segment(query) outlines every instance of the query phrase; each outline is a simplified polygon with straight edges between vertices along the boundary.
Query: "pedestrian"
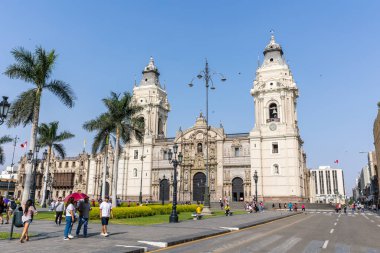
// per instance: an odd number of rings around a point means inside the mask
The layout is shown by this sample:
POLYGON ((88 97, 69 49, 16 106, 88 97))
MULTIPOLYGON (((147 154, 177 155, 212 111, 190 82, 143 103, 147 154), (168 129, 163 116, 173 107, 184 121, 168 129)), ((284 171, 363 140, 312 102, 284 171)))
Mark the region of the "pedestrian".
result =
POLYGON ((221 210, 223 210, 223 206, 224 206, 222 198, 220 198, 219 201, 221 210))
POLYGON ((78 221, 78 225, 76 231, 77 238, 79 236, 82 225, 83 225, 83 234, 86 239, 87 235, 87 230, 88 226, 89 214, 90 210, 92 210, 91 206, 89 202, 89 197, 85 197, 84 201, 80 201, 78 207, 79 216, 78 221))
POLYGON ((101 235, 107 237, 109 234, 108 235, 107 230, 108 222, 110 217, 113 218, 112 207, 110 203, 109 202, 109 198, 108 195, 100 205, 99 210, 100 208, 100 216, 102 224, 102 230, 101 235))
POLYGON ((279 209, 281 209, 281 203, 277 204, 279 205, 279 209))
POLYGON ((230 212, 230 209, 229 204, 226 204, 225 209, 225 215, 228 216, 229 216, 230 212))
POLYGON ((29 229, 31 222, 32 224, 33 216, 38 213, 37 212, 33 205, 33 203, 31 199, 28 199, 23 209, 23 213, 22 220, 24 226, 23 231, 20 238, 20 242, 23 243, 24 243, 24 236, 27 242, 28 241, 29 241, 28 229, 29 229))
POLYGON ((59 197, 58 200, 54 206, 53 210, 55 210, 56 214, 55 221, 56 225, 60 226, 61 224, 62 217, 64 209, 64 202, 62 201, 62 197, 59 197))
POLYGON ((2 195, 1 197, 0 195, 0 216, 1 224, 4 224, 3 216, 3 212, 7 211, 6 210, 6 206, 7 207, 5 202, 2 195))
POLYGON ((294 202, 294 211, 297 212, 298 207, 296 202, 295 204, 294 202))
POLYGON ((73 197, 70 197, 66 205, 66 210, 65 214, 66 218, 66 223, 64 231, 64 240, 69 240, 75 237, 71 235, 72 226, 74 222, 75 218, 75 214, 74 199, 73 197))
POLYGON ((6 224, 10 223, 9 222, 9 219, 12 215, 15 210, 16 210, 17 206, 17 204, 15 200, 14 201, 14 197, 12 197, 10 201, 8 203, 8 207, 7 220, 6 224))
POLYGON ((305 204, 301 204, 303 205, 301 206, 302 208, 303 213, 305 210, 305 204))
POLYGON ((344 205, 344 212, 347 216, 347 205, 344 205))
POLYGON ((293 205, 291 202, 290 202, 288 205, 289 210, 291 213, 293 205))

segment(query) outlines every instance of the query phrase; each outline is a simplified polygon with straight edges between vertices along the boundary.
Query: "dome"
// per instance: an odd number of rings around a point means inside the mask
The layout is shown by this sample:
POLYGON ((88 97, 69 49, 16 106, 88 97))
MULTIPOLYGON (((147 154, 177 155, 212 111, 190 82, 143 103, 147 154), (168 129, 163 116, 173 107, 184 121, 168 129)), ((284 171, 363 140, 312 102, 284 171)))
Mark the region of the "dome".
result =
POLYGON ((273 36, 272 34, 271 39, 269 43, 265 48, 263 54, 264 52, 264 55, 269 52, 278 51, 281 53, 282 56, 283 52, 281 46, 277 43, 275 41, 274 34, 273 36))

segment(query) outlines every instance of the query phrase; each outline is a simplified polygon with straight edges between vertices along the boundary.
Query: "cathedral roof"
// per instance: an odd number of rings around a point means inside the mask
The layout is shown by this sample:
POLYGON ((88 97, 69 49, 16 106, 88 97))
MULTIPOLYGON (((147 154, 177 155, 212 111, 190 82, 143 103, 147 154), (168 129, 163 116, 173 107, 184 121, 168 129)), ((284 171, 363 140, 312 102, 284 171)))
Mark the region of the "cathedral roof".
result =
POLYGON ((264 55, 269 52, 278 51, 281 53, 282 56, 283 53, 281 45, 275 42, 275 38, 274 35, 271 35, 271 38, 269 43, 265 48, 263 54, 264 52, 264 55))

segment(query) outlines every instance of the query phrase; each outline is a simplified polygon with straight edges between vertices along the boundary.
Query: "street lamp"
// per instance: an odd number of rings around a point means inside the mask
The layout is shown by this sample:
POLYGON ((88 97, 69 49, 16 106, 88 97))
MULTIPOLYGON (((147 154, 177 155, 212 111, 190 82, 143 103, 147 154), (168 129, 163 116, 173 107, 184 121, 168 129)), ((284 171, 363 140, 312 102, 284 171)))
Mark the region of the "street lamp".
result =
MULTIPOLYGON (((210 201, 209 180, 209 171, 208 154, 208 133, 209 129, 208 110, 208 94, 209 86, 211 90, 215 90, 214 82, 213 81, 212 77, 216 75, 218 75, 219 76, 221 81, 224 82, 227 80, 223 74, 215 72, 210 72, 210 71, 207 60, 206 58, 205 69, 200 72, 196 77, 196 78, 205 80, 206 96, 206 180, 205 184, 204 203, 203 211, 201 212, 210 214, 211 213, 210 208, 210 201), (210 81, 211 83, 211 88, 210 85, 210 81)), ((188 83, 189 87, 193 87, 194 86, 193 82, 195 78, 193 78, 189 84, 188 83)))
MULTIPOLYGON (((43 187, 44 187, 43 192, 42 207, 45 208, 46 208, 46 199, 48 199, 47 192, 48 174, 50 163, 50 156, 47 162, 47 165, 45 169, 44 178, 45 183, 43 187)), ((46 149, 45 150, 43 154, 43 160, 46 160, 48 153, 46 149)))
POLYGON ((7 100, 8 98, 7 96, 3 96, 3 100, 0 103, 0 125, 2 125, 5 121, 6 117, 7 117, 10 106, 10 104, 7 100))
POLYGON ((161 197, 162 205, 164 205, 165 197, 164 199, 165 193, 165 186, 164 184, 166 177, 167 176, 163 175, 163 179, 162 180, 159 178, 161 193, 161 197))
POLYGON ((141 205, 142 203, 142 184, 143 172, 144 158, 146 157, 145 155, 141 155, 141 162, 142 166, 141 167, 141 173, 140 184, 140 188, 139 201, 141 205))
POLYGON ((255 201, 257 202, 258 201, 257 192, 257 186, 258 178, 257 171, 255 170, 253 178, 255 183, 255 201))
POLYGON ((173 148, 173 152, 170 149, 168 155, 168 160, 170 164, 173 164, 174 171, 173 186, 173 198, 172 211, 169 220, 170 223, 178 223, 178 217, 176 208, 177 202, 177 166, 181 164, 182 162, 183 157, 181 152, 179 152, 178 157, 178 161, 177 158, 178 145, 174 144, 173 148), (174 160, 173 158, 173 154, 174 152, 174 160))

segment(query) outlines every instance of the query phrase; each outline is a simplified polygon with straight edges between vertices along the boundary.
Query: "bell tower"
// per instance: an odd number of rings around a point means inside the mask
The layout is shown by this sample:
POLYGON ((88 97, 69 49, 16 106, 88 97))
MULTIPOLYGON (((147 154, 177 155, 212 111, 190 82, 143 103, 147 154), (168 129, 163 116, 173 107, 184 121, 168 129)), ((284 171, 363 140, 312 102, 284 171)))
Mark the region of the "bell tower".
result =
POLYGON ((296 108, 298 95, 298 89, 294 80, 292 73, 287 65, 281 45, 276 42, 273 34, 269 43, 264 50, 264 59, 261 65, 256 69, 256 78, 253 83, 253 87, 250 92, 254 99, 255 115, 254 129, 250 133, 251 157, 251 162, 252 176, 256 169, 259 175, 258 188, 258 196, 266 200, 279 201, 296 201, 302 199, 305 194, 302 183, 300 179, 303 175, 304 169, 302 145, 302 141, 299 133, 296 108))
POLYGON ((170 106, 168 102, 167 95, 165 88, 162 88, 160 84, 159 77, 160 74, 157 67, 155 66, 154 59, 151 57, 149 62, 142 72, 142 78, 139 85, 133 88, 133 96, 134 102, 138 105, 143 106, 144 109, 141 116, 144 117, 145 125, 145 134, 154 138, 162 138, 166 137, 167 125, 168 112, 170 111, 170 106))

